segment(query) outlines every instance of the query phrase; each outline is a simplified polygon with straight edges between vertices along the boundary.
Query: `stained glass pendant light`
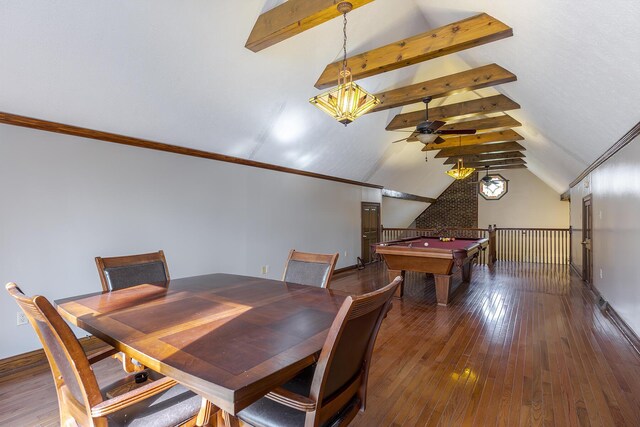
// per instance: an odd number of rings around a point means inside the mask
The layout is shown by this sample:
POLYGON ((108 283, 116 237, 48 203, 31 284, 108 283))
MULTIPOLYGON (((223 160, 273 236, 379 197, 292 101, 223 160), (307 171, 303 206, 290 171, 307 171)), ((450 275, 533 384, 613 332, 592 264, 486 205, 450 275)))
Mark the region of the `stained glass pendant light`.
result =
POLYGON ((380 103, 379 99, 369 93, 361 87, 353 82, 351 72, 347 65, 346 45, 347 39, 346 26, 347 28, 347 13, 351 11, 353 7, 351 3, 347 2, 340 2, 337 6, 338 11, 343 15, 343 56, 342 67, 338 77, 338 85, 328 91, 313 97, 308 101, 315 105, 320 109, 333 117, 345 126, 367 112, 380 103))
POLYGON ((466 178, 474 172, 476 168, 470 168, 464 167, 463 159, 459 158, 457 162, 456 167, 446 172, 448 175, 457 180, 461 180, 466 178))
MULTIPOLYGON (((470 168, 464 167, 463 159, 459 158, 457 161, 456 167, 445 172, 448 174, 448 175, 457 180, 461 180, 466 178, 474 172, 476 168, 470 168)), ((461 148, 461 137, 458 137, 459 141, 459 145, 461 148)))

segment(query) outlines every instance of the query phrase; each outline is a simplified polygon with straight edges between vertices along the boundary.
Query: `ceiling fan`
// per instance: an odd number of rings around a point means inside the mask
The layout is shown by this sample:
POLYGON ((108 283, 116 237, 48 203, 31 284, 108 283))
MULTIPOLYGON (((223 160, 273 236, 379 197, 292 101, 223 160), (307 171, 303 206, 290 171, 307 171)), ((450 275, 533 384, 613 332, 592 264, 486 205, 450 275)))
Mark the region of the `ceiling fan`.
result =
POLYGON ((443 121, 430 121, 428 117, 428 104, 433 98, 429 96, 422 99, 425 104, 425 120, 419 123, 414 131, 402 131, 405 132, 411 132, 411 136, 391 142, 395 143, 407 140, 409 138, 415 133, 418 140, 423 144, 434 143, 438 144, 446 141, 442 138, 439 138, 439 135, 462 135, 475 134, 476 130, 472 129, 450 130, 438 130, 447 123, 443 121))
MULTIPOLYGON (((477 181, 468 182, 468 184, 484 184, 488 186, 492 184, 496 185, 500 183, 500 181, 495 179, 489 175, 489 166, 484 166, 486 173, 484 177, 477 181)), ((503 180, 508 182, 509 180, 503 178, 503 180)))

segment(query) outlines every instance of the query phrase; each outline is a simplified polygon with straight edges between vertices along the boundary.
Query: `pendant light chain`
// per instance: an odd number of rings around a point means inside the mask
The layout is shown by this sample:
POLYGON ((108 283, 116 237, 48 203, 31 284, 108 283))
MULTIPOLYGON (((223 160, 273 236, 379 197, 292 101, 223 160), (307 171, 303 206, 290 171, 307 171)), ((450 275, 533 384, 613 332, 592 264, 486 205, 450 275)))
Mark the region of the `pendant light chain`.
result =
POLYGON ((347 64, 347 52, 346 48, 347 44, 347 12, 346 12, 344 13, 343 14, 343 65, 342 63, 343 72, 346 72, 347 64))
MULTIPOLYGON (((343 1, 337 4, 337 9, 339 13, 343 15, 343 55, 341 69, 338 69, 337 86, 319 95, 313 97, 308 101, 346 126, 382 102, 376 96, 371 94, 353 82, 353 77, 350 70, 347 66, 347 13, 353 9, 353 4, 347 1, 343 1)), ((339 60, 331 65, 340 67, 339 60)))

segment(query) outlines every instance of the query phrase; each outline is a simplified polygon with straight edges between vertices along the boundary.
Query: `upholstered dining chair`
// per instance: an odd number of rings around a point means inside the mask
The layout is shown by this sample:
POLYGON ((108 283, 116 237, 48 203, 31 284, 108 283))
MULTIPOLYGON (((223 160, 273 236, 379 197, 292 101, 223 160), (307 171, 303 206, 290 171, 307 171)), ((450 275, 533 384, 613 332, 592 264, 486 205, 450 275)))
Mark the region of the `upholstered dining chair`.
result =
MULTIPOLYGON (((169 271, 163 250, 157 252, 114 257, 96 257, 95 260, 104 293, 135 286, 145 283, 167 284, 170 279, 169 271)), ((122 353, 118 353, 113 357, 120 360, 126 373, 131 373, 145 369, 145 367, 135 360, 122 353)))
POLYGON ((264 427, 279 427, 344 426, 350 423, 359 411, 365 411, 367 381, 373 348, 380 327, 396 289, 402 281, 402 277, 397 277, 392 283, 379 290, 361 296, 347 297, 340 309, 331 327, 316 364, 304 370, 290 381, 238 413, 237 418, 250 425, 264 427))
POLYGON ((107 292, 125 288, 145 283, 162 283, 166 284, 170 279, 169 271, 164 253, 161 249, 160 251, 151 253, 114 257, 96 257, 95 259, 104 292, 107 292))
POLYGON ((151 372, 136 375, 143 384, 138 388, 110 398, 110 392, 126 383, 135 383, 133 378, 121 380, 102 388, 99 386, 91 365, 113 354, 116 350, 110 349, 88 358, 70 328, 46 298, 41 296, 26 297, 15 283, 9 283, 5 287, 24 312, 41 341, 53 375, 60 411, 60 421, 62 426, 167 426, 203 424, 207 422, 211 407, 198 396, 169 378, 151 372), (200 422, 196 421, 201 410, 206 414, 200 416, 200 422))
POLYGON ((292 249, 289 254, 283 277, 283 281, 287 282, 328 288, 332 276, 338 259, 339 254, 320 254, 300 252, 292 249))

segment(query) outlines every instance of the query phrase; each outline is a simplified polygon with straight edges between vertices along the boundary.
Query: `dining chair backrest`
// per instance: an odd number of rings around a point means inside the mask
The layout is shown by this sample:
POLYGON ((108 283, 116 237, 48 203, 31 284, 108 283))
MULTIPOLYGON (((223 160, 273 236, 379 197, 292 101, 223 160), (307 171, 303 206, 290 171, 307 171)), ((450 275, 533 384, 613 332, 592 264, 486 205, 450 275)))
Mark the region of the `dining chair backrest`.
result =
POLYGON ((320 254, 300 252, 293 249, 290 252, 283 276, 283 281, 290 283, 294 283, 328 288, 338 259, 339 254, 320 254))
POLYGON ((145 283, 163 284, 166 285, 170 279, 169 272, 164 253, 161 249, 160 251, 152 253, 104 258, 99 256, 95 258, 103 289, 106 292, 117 290, 145 283))
POLYGON ((10 283, 5 286, 9 294, 13 297, 24 312, 28 320, 38 335, 50 365, 54 379, 62 419, 69 418, 77 420, 80 425, 90 425, 90 407, 103 401, 103 397, 92 369, 85 353, 73 332, 48 300, 42 296, 27 297, 15 283, 10 283))
POLYGON ((362 296, 347 297, 333 323, 319 357, 313 378, 309 397, 316 402, 316 412, 307 413, 307 420, 315 418, 315 425, 322 424, 351 402, 359 411, 364 411, 366 396, 367 379, 374 345, 379 329, 390 306, 393 295, 402 281, 402 277, 396 277, 394 281, 383 288, 362 296))

